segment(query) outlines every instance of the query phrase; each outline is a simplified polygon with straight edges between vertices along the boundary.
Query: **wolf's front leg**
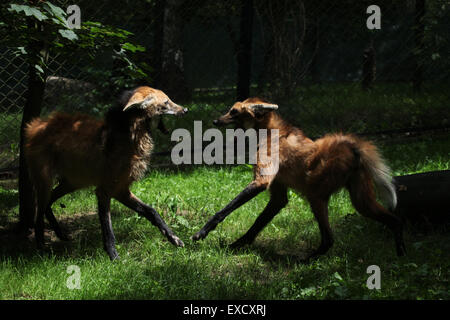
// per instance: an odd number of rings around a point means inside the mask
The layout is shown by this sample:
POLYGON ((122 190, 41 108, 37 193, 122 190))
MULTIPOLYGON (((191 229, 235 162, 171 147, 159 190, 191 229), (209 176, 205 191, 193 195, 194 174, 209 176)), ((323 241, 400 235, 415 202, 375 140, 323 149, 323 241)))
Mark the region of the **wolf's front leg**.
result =
POLYGON ((221 222, 232 212, 250 200, 263 191, 267 188, 267 183, 259 183, 254 181, 250 184, 236 197, 225 207, 214 215, 205 225, 203 228, 192 237, 192 240, 197 241, 203 239, 207 236, 209 232, 215 229, 217 225, 221 222))
POLYGON ((158 227, 163 235, 167 237, 167 238, 172 244, 176 246, 183 247, 184 243, 174 233, 167 225, 163 219, 154 208, 150 207, 138 198, 128 190, 122 193, 118 196, 114 196, 117 200, 126 206, 135 211, 141 216, 145 217, 148 220, 154 225, 158 227))

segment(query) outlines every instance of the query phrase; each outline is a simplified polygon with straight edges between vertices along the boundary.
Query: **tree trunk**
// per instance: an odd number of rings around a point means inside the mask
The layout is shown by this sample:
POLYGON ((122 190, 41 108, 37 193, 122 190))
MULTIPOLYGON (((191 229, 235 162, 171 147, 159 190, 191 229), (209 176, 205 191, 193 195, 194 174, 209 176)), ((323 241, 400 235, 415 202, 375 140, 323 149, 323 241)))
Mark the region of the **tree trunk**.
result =
POLYGON ((449 204, 450 192, 450 170, 444 171, 437 171, 403 176, 399 176, 394 179, 396 187, 398 199, 398 203, 396 208, 395 213, 414 224, 441 224, 446 222, 450 222, 450 208, 449 204))
MULTIPOLYGON (((31 40, 27 50, 30 55, 28 61, 29 65, 28 70, 28 85, 27 96, 23 112, 20 133, 19 175, 19 217, 18 232, 25 232, 34 227, 34 223, 36 211, 36 206, 33 188, 30 179, 24 155, 24 130, 28 122, 34 118, 40 116, 45 89, 45 75, 39 75, 34 65, 43 57, 44 61, 47 59, 47 52, 43 43, 38 41, 31 40)), ((29 22, 27 27, 41 29, 41 26, 35 26, 33 22, 29 22)))
POLYGON ((415 67, 413 77, 413 88, 414 92, 420 92, 422 87, 423 79, 423 65, 421 59, 424 49, 424 41, 425 27, 424 23, 425 9, 425 0, 416 0, 415 7, 415 24, 414 28, 415 48, 413 53, 415 62, 415 67))
POLYGON ((165 0, 166 4, 164 12, 163 42, 162 49, 162 62, 161 89, 167 93, 174 101, 185 101, 190 100, 191 94, 186 82, 184 71, 183 42, 183 31, 184 23, 182 15, 182 7, 184 0, 165 0))
POLYGON ((253 6, 253 0, 241 0, 242 8, 240 26, 240 34, 239 47, 237 55, 238 68, 237 91, 237 100, 240 101, 247 99, 250 93, 251 71, 252 42, 253 17, 254 13, 253 6))

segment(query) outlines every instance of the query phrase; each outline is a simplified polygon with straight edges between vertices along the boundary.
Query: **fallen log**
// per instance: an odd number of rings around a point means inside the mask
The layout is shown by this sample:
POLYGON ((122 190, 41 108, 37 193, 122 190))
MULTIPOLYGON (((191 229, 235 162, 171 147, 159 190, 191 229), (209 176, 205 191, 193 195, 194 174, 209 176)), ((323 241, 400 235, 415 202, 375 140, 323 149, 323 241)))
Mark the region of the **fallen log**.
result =
POLYGON ((415 225, 425 224, 425 226, 434 225, 444 225, 450 222, 450 169, 443 171, 436 171, 395 177, 394 181, 396 188, 398 200, 397 206, 394 213, 415 225))

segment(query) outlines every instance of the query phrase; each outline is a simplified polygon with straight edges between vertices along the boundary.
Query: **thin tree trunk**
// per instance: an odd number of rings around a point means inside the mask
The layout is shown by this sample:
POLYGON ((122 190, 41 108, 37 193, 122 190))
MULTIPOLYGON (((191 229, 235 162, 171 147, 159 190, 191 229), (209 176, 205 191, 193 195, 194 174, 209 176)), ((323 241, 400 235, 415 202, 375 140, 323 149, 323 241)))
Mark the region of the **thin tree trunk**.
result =
MULTIPOLYGON (((20 133, 19 175, 19 217, 18 232, 25 232, 34 227, 34 223, 36 210, 35 198, 26 163, 24 156, 24 130, 28 122, 34 118, 40 116, 42 107, 45 88, 45 75, 39 75, 35 67, 36 61, 40 61, 40 56, 47 60, 47 52, 43 43, 38 41, 31 41, 26 51, 30 54, 28 72, 28 87, 27 96, 23 112, 20 133)), ((41 28, 41 26, 37 26, 32 22, 28 22, 28 28, 41 28)))
POLYGON ((421 59, 424 49, 424 39, 425 27, 424 23, 425 9, 425 0, 416 0, 415 7, 415 25, 414 29, 415 43, 414 56, 415 64, 415 68, 413 76, 413 86, 414 92, 418 92, 421 90, 423 81, 423 67, 421 59))
POLYGON ((254 14, 253 4, 253 0, 242 0, 242 9, 240 27, 240 32, 239 49, 237 55, 238 68, 237 91, 237 100, 242 101, 249 97, 250 92, 251 72, 252 41, 253 18, 254 14))

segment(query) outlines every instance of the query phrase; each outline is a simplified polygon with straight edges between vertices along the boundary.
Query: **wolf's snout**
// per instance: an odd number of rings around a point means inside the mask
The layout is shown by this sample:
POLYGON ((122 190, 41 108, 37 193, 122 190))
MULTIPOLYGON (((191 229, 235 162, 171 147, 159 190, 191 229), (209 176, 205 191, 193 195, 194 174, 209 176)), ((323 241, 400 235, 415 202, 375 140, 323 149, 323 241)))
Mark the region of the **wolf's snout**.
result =
POLYGON ((180 106, 177 105, 177 109, 175 110, 178 110, 174 113, 177 115, 183 115, 187 113, 188 111, 188 109, 184 107, 180 106))
POLYGON ((215 119, 217 120, 213 120, 213 125, 220 127, 226 125, 226 122, 221 119, 215 119))

